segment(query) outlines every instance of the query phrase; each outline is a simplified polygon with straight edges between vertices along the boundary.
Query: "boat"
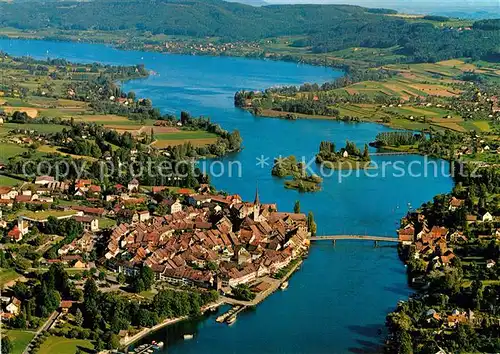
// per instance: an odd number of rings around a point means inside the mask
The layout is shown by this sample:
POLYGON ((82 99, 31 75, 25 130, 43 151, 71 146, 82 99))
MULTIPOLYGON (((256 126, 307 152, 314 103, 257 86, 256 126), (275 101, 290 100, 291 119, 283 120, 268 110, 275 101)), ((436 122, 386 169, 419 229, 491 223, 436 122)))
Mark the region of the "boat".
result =
POLYGON ((189 340, 194 338, 194 335, 192 334, 184 334, 184 340, 189 340))
POLYGON ((234 316, 232 316, 227 320, 227 324, 230 325, 231 325, 235 322, 236 322, 237 317, 233 315, 234 316))
POLYGON ((280 289, 283 290, 284 290, 288 287, 289 283, 286 281, 285 281, 280 285, 280 289))
POLYGON ((218 317, 217 316, 216 322, 220 323, 224 322, 224 321, 226 318, 227 317, 225 313, 224 315, 222 315, 218 317))

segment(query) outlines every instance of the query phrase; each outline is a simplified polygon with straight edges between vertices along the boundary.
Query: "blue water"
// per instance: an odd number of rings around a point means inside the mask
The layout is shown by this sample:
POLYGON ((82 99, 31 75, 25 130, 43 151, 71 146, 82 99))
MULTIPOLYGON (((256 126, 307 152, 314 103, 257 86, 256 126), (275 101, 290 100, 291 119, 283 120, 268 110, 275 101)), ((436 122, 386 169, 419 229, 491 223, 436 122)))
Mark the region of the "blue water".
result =
MULTIPOLYGON (((177 113, 185 109, 196 115, 207 115, 227 129, 239 129, 244 139, 244 150, 221 161, 227 172, 219 177, 213 177, 212 182, 220 189, 239 194, 247 200, 253 199, 257 184, 262 202, 277 202, 280 210, 292 210, 295 200, 300 200, 303 211, 314 211, 319 234, 353 234, 357 233, 393 236, 399 220, 410 207, 417 207, 437 194, 447 192, 452 188, 452 179, 440 173, 426 177, 394 176, 400 173, 394 162, 408 169, 410 165, 414 174, 424 172, 424 158, 419 156, 374 157, 380 168, 367 172, 378 176, 372 177, 362 173, 340 178, 339 172, 325 178, 321 192, 304 194, 284 189, 282 181, 271 177, 270 172, 273 158, 293 154, 307 161, 313 157, 321 140, 330 140, 342 147, 346 139, 354 141, 360 146, 373 140, 377 133, 389 130, 383 126, 365 123, 355 124, 316 120, 289 121, 257 117, 233 107, 233 94, 239 89, 261 89, 279 84, 299 84, 305 82, 325 82, 343 74, 330 69, 289 63, 236 58, 181 56, 134 51, 121 51, 101 45, 38 41, 0 40, 0 49, 14 55, 29 55, 40 58, 59 57, 74 61, 129 65, 142 63, 159 75, 124 83, 125 89, 135 91, 139 96, 148 97, 164 112, 177 113), (230 177, 227 167, 230 162, 241 164, 241 177, 233 163, 230 177), (255 166, 262 156, 269 165, 255 166)), ((327 242, 312 245, 309 258, 291 279, 288 290, 273 294, 254 310, 239 317, 237 322, 231 327, 215 323, 214 318, 177 324, 144 340, 161 340, 169 343, 168 353, 336 353, 376 351, 382 339, 385 316, 399 300, 407 298, 410 291, 407 287, 404 266, 399 262, 395 247, 374 248, 370 242, 345 242, 333 246, 327 242), (182 334, 196 332, 195 339, 182 341, 182 334)), ((447 164, 443 163, 442 168, 446 172, 447 164)))

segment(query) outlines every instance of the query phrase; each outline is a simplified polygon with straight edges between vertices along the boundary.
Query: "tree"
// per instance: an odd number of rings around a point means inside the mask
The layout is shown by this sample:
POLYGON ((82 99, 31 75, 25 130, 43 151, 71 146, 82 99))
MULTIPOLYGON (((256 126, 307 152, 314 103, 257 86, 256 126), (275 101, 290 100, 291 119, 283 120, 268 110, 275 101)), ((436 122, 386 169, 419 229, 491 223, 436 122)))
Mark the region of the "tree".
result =
POLYGON ((406 331, 401 331, 399 335, 398 342, 399 346, 398 350, 398 354, 411 354, 413 353, 412 342, 410 334, 406 331))
POLYGON ((8 354, 12 353, 13 346, 11 342, 9 337, 4 334, 1 339, 1 344, 2 348, 1 350, 1 354, 8 354))
POLYGON ((368 146, 369 145, 365 144, 363 154, 362 159, 366 161, 369 161, 370 159, 368 148, 368 146))
POLYGON ((253 300, 256 296, 250 289, 247 284, 240 284, 231 290, 235 298, 238 299, 245 301, 249 301, 253 300))
POLYGON ((117 277, 117 281, 121 284, 125 283, 126 279, 125 275, 123 273, 119 273, 117 277))
POLYGON ((27 328, 26 317, 24 313, 20 313, 13 319, 12 324, 13 327, 21 329, 25 329, 27 328))
POLYGON ((83 324, 84 319, 83 316, 82 312, 79 307, 76 311, 75 317, 75 321, 77 325, 81 327, 83 324))
POLYGON ((83 307, 84 323, 85 327, 91 328, 95 328, 99 325, 100 312, 98 307, 99 301, 99 294, 97 286, 95 282, 91 277, 86 282, 84 288, 84 298, 83 307))
POLYGON ((301 209, 300 206, 300 202, 301 201, 297 200, 294 205, 294 213, 300 213, 301 209))
POLYGON ((151 268, 147 266, 143 266, 141 269, 141 271, 140 275, 144 283, 145 290, 150 290, 152 286, 154 283, 155 276, 151 268))
POLYGON ((308 213, 307 220, 307 226, 312 236, 315 236, 317 231, 317 226, 314 220, 314 217, 312 212, 311 211, 308 213))

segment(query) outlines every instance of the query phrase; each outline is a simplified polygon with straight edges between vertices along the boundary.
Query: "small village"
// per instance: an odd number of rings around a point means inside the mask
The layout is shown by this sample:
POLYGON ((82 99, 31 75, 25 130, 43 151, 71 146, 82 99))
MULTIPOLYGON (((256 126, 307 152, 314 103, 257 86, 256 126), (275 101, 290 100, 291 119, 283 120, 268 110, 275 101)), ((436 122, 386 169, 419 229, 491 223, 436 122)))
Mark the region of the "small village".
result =
MULTIPOLYGON (((186 188, 144 187, 134 178, 126 185, 115 185, 105 193, 99 185, 88 179, 60 182, 49 176, 38 176, 31 182, 26 182, 17 187, 0 186, 0 201, 3 211, 0 225, 4 230, 5 243, 1 247, 17 269, 25 268, 25 274, 20 274, 3 284, 4 294, 10 294, 9 288, 27 280, 31 273, 56 265, 67 271, 75 289, 84 289, 84 278, 96 277, 99 289, 104 292, 115 292, 124 296, 135 295, 125 284, 141 277, 144 269, 148 268, 155 277, 151 289, 139 287, 137 297, 151 296, 166 288, 211 290, 219 292, 221 297, 217 304, 224 303, 235 305, 240 312, 246 306, 258 303, 281 286, 307 255, 310 237, 308 216, 301 213, 278 212, 276 204, 262 204, 257 190, 253 202, 244 202, 240 196, 216 193, 208 184, 202 184, 195 190, 186 188)), ((78 300, 61 299, 58 309, 47 319, 44 329, 55 331, 73 318, 75 309, 70 309, 78 300)), ((14 296, 3 296, 2 301, 2 317, 4 321, 15 323, 27 306, 14 296)), ((119 341, 122 345, 128 343, 128 337, 139 334, 123 330, 119 341)))
POLYGON ((416 211, 411 211, 401 221, 401 227, 398 231, 398 238, 401 244, 400 255, 407 265, 408 280, 412 287, 422 290, 422 294, 432 294, 432 290, 437 288, 443 291, 443 301, 432 301, 428 295, 418 295, 408 302, 400 303, 397 310, 388 316, 390 324, 400 321, 402 313, 408 313, 408 306, 414 307, 410 317, 420 323, 421 331, 432 331, 433 335, 442 336, 450 335, 450 330, 466 325, 475 328, 500 326, 500 319, 492 306, 488 312, 488 303, 495 303, 498 296, 496 289, 498 285, 498 253, 496 245, 500 239, 500 234, 498 210, 489 210, 470 205, 470 198, 460 199, 453 195, 443 195, 416 211), (470 304, 460 299, 460 294, 466 294, 478 301, 470 304), (436 223, 435 219, 444 216, 446 222, 436 223), (467 213, 466 210, 472 208, 474 213, 467 213), (476 278, 473 282, 467 278, 476 278))

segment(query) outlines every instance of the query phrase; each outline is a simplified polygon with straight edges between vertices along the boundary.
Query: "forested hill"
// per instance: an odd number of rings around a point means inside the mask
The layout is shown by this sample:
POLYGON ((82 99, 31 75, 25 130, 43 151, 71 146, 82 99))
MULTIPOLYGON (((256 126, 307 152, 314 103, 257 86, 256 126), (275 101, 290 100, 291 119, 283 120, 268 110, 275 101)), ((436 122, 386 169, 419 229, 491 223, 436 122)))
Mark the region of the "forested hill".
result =
POLYGON ((332 23, 351 18, 360 20, 367 16, 379 16, 377 15, 368 15, 363 8, 354 6, 330 6, 312 5, 255 7, 247 5, 219 0, 99 0, 84 2, 77 1, 53 2, 39 2, 36 0, 29 2, 0 3, 0 25, 24 29, 32 29, 51 28, 84 30, 89 29, 109 30, 130 29, 147 30, 155 34, 160 33, 201 37, 214 36, 229 39, 253 40, 283 35, 311 33, 332 23))
POLYGON ((230 2, 234 2, 248 5, 255 6, 261 6, 268 5, 265 1, 261 0, 225 0, 223 1, 230 2))
POLYGON ((14 27, 19 29, 36 30, 51 28, 63 30, 101 30, 105 31, 126 30, 157 34, 182 35, 202 38, 215 37, 227 41, 241 40, 252 41, 273 37, 291 35, 303 37, 294 42, 292 46, 309 48, 313 53, 325 53, 347 48, 359 47, 378 48, 392 48, 393 53, 404 55, 407 62, 430 62, 453 58, 467 57, 500 61, 500 20, 478 21, 472 28, 460 29, 440 25, 447 19, 439 19, 437 26, 430 21, 416 22, 388 15, 392 11, 381 9, 368 9, 357 6, 341 5, 277 5, 256 7, 219 0, 128 0, 60 1, 39 2, 34 0, 29 2, 0 3, 0 27, 14 27))

